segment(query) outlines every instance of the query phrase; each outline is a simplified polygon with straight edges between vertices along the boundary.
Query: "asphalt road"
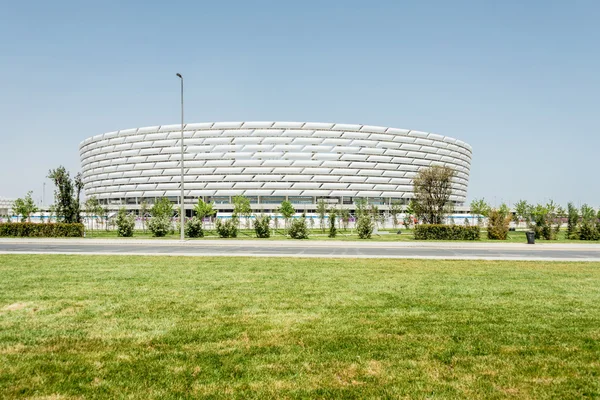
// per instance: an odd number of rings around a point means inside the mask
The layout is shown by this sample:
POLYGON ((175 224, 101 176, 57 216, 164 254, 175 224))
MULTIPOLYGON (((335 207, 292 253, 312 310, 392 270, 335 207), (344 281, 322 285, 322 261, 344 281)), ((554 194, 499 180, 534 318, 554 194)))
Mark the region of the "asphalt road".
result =
POLYGON ((194 256, 243 256, 288 257, 355 258, 415 258, 440 259, 532 260, 577 261, 593 261, 600 262, 600 245, 557 245, 547 244, 537 245, 481 243, 428 243, 350 242, 286 241, 191 241, 182 243, 177 241, 139 240, 34 240, 2 239, 0 243, 0 253, 55 254, 99 254, 122 255, 171 255, 194 256))

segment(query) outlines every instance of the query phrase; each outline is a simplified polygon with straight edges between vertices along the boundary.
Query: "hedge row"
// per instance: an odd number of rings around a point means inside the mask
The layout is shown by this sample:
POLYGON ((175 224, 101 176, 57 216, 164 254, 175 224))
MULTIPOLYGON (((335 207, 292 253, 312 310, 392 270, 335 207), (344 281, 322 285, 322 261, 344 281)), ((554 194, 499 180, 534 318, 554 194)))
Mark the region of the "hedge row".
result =
POLYGON ((480 230, 478 226, 443 225, 433 224, 423 224, 415 226, 414 236, 416 240, 480 240, 480 230))
POLYGON ((0 223, 0 237, 84 237, 84 225, 80 223, 25 223, 0 223))

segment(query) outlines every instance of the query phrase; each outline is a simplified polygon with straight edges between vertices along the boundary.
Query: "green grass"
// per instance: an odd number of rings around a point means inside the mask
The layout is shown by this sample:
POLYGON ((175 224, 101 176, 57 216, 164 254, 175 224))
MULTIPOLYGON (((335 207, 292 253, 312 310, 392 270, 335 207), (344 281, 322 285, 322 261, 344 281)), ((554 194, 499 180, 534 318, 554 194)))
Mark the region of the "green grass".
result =
MULTIPOLYGON (((407 242, 415 242, 413 230, 399 229, 381 229, 382 234, 374 234, 372 238, 366 241, 377 241, 394 242, 398 241, 407 242), (402 234, 396 234, 400 230, 402 234)), ((327 229, 324 234, 320 229, 312 229, 308 240, 364 241, 357 236, 354 230, 345 231, 339 228, 337 238, 329 238, 327 229)), ((226 240, 246 240, 250 239, 257 240, 294 240, 284 234, 283 229, 279 229, 276 234, 267 239, 257 239, 254 230, 240 229, 237 238, 231 238, 226 240)), ((503 241, 497 240, 488 240, 486 231, 482 231, 480 242, 507 243, 527 243, 525 231, 515 231, 509 232, 507 240, 503 241)), ((566 230, 559 231, 557 240, 550 241, 541 239, 536 239, 536 243, 569 243, 598 244, 598 241, 586 241, 566 239, 566 230)), ((168 239, 175 240, 180 238, 179 233, 170 234, 163 238, 154 238, 149 231, 144 232, 140 230, 135 232, 133 238, 120 238, 123 239, 168 239)), ((88 230, 86 233, 86 238, 103 238, 118 239, 116 231, 95 230, 91 232, 88 230)), ((220 239, 215 230, 209 229, 205 231, 205 238, 189 239, 187 240, 207 240, 220 239)))
POLYGON ((600 264, 519 262, 226 258, 0 255, 0 398, 252 398, 562 398, 600 397, 600 264))

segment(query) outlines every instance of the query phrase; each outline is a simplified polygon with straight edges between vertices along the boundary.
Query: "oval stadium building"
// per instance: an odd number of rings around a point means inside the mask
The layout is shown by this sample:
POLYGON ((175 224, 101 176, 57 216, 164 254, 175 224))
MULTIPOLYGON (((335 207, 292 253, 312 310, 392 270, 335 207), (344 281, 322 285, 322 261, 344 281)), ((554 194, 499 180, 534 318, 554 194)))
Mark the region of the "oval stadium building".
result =
MULTIPOLYGON (((223 212, 232 211, 231 198, 241 194, 249 198, 254 210, 272 212, 284 199, 292 202, 298 210, 313 211, 318 200, 352 209, 356 199, 364 198, 384 211, 395 201, 406 205, 412 197, 412 180, 419 169, 434 165, 448 166, 456 171, 451 202, 461 206, 466 198, 472 151, 469 145, 457 139, 420 131, 361 125, 293 122, 216 122, 184 125, 184 185, 186 209, 191 210, 199 198, 216 203, 214 207, 223 212)), ((122 206, 136 210, 142 201, 152 204, 156 198, 165 197, 178 204, 180 199, 181 161, 181 125, 168 125, 121 130, 91 137, 79 144, 86 197, 95 196, 112 210, 122 206)))

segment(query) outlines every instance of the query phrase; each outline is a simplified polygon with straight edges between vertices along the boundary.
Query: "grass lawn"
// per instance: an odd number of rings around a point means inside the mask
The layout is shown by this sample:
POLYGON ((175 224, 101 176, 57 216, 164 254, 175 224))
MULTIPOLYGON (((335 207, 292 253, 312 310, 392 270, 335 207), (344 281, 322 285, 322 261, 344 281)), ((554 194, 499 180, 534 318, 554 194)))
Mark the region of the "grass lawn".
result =
POLYGON ((68 399, 73 398, 375 398, 598 398, 600 394, 600 264, 587 263, 485 262, 481 261, 301 259, 0 255, 0 398, 68 399))

